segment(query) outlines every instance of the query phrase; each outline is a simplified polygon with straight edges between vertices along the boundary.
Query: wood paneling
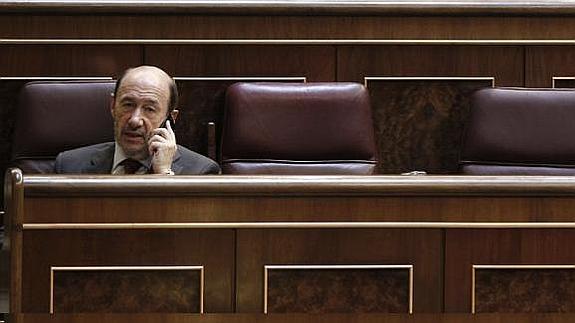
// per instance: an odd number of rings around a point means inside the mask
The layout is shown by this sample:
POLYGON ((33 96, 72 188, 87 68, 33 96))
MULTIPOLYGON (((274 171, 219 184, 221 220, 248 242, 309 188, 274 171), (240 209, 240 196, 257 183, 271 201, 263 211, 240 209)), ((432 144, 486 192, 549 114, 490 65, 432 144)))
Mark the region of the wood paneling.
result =
POLYGON ((50 267, 87 266, 196 266, 203 265, 205 272, 205 311, 223 313, 233 311, 234 271, 234 232, 230 230, 164 230, 160 231, 140 230, 123 230, 101 231, 82 230, 68 231, 51 230, 47 231, 25 232, 23 252, 23 312, 48 312, 50 296, 50 267))
POLYGON ((473 91, 479 88, 492 86, 492 80, 470 78, 465 80, 447 79, 443 80, 421 79, 417 80, 401 79, 387 80, 383 79, 367 80, 367 84, 371 98, 374 125, 378 150, 378 174, 395 174, 413 171, 424 171, 430 174, 458 172, 459 153, 464 129, 470 109, 470 96, 473 91))
POLYGON ((128 67, 143 64, 142 53, 142 47, 137 45, 20 45, 0 45, 0 76, 114 76, 121 72, 128 67))
MULTIPOLYGON (((472 265, 491 265, 495 264, 516 265, 562 265, 575 263, 575 256, 570 246, 575 243, 575 230, 571 229, 543 230, 538 229, 510 230, 505 229, 493 230, 451 230, 446 230, 445 247, 445 312, 471 312, 471 281, 472 265)), ((536 300, 537 295, 527 294, 531 299, 524 300, 523 306, 536 300)), ((522 285, 514 285, 510 293, 519 293, 522 285)))
POLYGON ((336 52, 334 46, 315 46, 231 45, 212 46, 206 45, 204 46, 146 46, 146 63, 161 66, 169 73, 174 76, 277 76, 281 77, 292 76, 299 77, 304 76, 309 81, 335 81, 335 60, 336 52))
POLYGON ((547 221, 572 222, 575 200, 568 197, 551 197, 547 198, 525 197, 516 198, 508 197, 415 197, 407 199, 403 197, 325 197, 315 196, 312 200, 308 197, 279 197, 275 198, 253 197, 184 197, 172 199, 147 197, 142 199, 137 202, 132 198, 39 198, 27 205, 25 219, 27 223, 48 223, 52 222, 77 223, 106 223, 157 222, 159 215, 164 222, 189 222, 208 221, 219 222, 266 221, 306 221, 310 219, 317 221, 410 221, 428 222, 432 219, 436 221, 476 222, 500 221, 504 222, 525 221, 547 221), (138 215, 132 212, 135 205, 143 206, 138 215))
POLYGON ((338 46, 337 75, 338 81, 354 81, 363 83, 364 77, 387 76, 438 77, 495 77, 495 86, 523 86, 523 69, 524 63, 523 48, 518 46, 338 46))
POLYGON ((263 312, 264 265, 332 265, 337 264, 344 265, 387 264, 414 265, 414 312, 440 312, 442 308, 442 242, 443 236, 441 230, 393 229, 382 230, 368 229, 357 229, 293 230, 285 229, 263 230, 237 230, 237 312, 263 312))
POLYGON ((40 38, 49 39, 62 38, 135 39, 262 39, 438 39, 498 40, 505 39, 511 40, 524 39, 538 40, 545 39, 573 39, 571 31, 575 29, 575 18, 566 16, 547 17, 539 16, 524 17, 502 16, 462 16, 458 17, 434 16, 389 15, 381 16, 359 15, 346 14, 341 16, 315 15, 311 11, 302 16, 268 15, 235 15, 163 14, 159 13, 142 15, 111 14, 65 15, 3 14, 0 20, 0 38, 40 38))
POLYGON ((575 76, 575 46, 527 46, 525 64, 526 76, 525 85, 528 87, 552 87, 552 77, 575 76))

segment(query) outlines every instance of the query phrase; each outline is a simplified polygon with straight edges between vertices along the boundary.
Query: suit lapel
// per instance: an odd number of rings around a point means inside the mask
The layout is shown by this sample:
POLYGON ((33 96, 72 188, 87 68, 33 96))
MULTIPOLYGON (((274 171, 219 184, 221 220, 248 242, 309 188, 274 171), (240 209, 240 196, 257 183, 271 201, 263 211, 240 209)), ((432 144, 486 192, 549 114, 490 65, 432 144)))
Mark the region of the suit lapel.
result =
POLYGON ((106 145, 99 150, 94 153, 92 158, 90 162, 90 169, 87 170, 86 173, 101 174, 110 174, 112 169, 115 147, 115 143, 110 143, 106 145))

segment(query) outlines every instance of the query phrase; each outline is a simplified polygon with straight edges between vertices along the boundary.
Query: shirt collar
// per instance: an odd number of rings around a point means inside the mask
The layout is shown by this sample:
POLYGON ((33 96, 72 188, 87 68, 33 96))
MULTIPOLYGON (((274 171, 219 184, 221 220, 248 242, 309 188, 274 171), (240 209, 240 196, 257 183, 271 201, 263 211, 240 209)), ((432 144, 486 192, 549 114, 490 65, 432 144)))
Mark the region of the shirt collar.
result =
MULTIPOLYGON (((115 143, 115 147, 113 163, 112 170, 111 174, 115 174, 118 172, 118 168, 122 167, 123 166, 119 165, 121 162, 128 158, 120 145, 116 142, 115 143)), ((151 164, 151 156, 149 156, 149 157, 143 160, 136 159, 144 166, 145 168, 146 166, 146 170, 150 170, 151 164)))

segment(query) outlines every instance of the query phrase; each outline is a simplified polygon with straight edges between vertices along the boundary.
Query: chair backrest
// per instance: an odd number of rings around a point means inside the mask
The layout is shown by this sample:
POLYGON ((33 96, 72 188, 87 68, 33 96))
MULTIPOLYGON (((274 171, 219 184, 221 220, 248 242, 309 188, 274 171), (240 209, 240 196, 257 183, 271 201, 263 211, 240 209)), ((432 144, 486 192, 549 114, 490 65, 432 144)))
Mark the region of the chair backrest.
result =
POLYGON ((227 88, 224 121, 220 154, 223 174, 269 174, 320 175, 335 174, 364 175, 373 173, 376 166, 376 153, 372 119, 368 93, 365 87, 356 83, 237 83, 227 88))
POLYGON ((20 168, 26 173, 53 173, 54 160, 58 153, 66 150, 97 143, 109 141, 113 141, 113 121, 109 108, 110 100, 116 81, 44 81, 27 83, 20 92, 16 116, 11 160, 13 165, 20 168))
POLYGON ((472 175, 575 175, 575 131, 573 126, 575 122, 575 90, 565 89, 505 88, 480 89, 473 94, 470 115, 460 157, 461 173, 472 175))

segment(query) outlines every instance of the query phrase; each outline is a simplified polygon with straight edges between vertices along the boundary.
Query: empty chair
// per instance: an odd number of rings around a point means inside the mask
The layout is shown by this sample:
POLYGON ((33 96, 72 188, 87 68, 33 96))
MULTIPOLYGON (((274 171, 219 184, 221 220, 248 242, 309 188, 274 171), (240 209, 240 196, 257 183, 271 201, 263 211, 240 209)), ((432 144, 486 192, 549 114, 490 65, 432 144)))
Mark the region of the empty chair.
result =
POLYGON ((116 81, 69 81, 47 82, 29 82, 21 89, 16 117, 11 160, 13 165, 20 168, 26 173, 52 173, 55 159, 58 153, 66 150, 97 143, 109 141, 113 141, 113 121, 110 111, 110 100, 116 81))
POLYGON ((227 88, 223 130, 220 154, 223 174, 283 174, 306 175, 327 175, 331 174, 362 175, 372 174, 376 166, 376 153, 371 112, 368 93, 364 86, 354 83, 237 83, 227 88))
POLYGON ((470 115, 460 157, 461 173, 472 175, 575 175, 575 133, 573 126, 575 119, 575 91, 567 89, 499 88, 480 89, 473 94, 470 115))

